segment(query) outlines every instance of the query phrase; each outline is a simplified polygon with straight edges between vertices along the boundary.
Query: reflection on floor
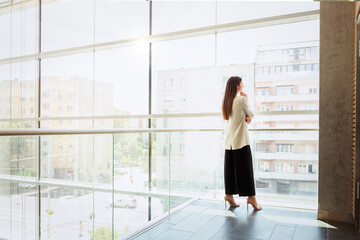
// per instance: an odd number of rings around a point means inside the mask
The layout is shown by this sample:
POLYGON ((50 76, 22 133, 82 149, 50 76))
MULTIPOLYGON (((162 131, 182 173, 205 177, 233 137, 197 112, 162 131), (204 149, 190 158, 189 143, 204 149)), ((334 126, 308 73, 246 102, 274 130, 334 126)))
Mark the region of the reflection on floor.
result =
POLYGON ((256 212, 249 206, 249 211, 246 210, 246 206, 243 205, 237 208, 228 207, 224 208, 224 203, 198 200, 171 215, 155 225, 136 235, 131 238, 136 240, 149 239, 163 240, 188 239, 237 239, 256 240, 260 239, 283 240, 291 239, 298 240, 302 239, 307 240, 329 239, 346 240, 360 239, 360 233, 355 232, 352 225, 343 223, 327 222, 316 220, 316 211, 303 210, 286 208, 278 208, 263 206, 264 210, 256 212))

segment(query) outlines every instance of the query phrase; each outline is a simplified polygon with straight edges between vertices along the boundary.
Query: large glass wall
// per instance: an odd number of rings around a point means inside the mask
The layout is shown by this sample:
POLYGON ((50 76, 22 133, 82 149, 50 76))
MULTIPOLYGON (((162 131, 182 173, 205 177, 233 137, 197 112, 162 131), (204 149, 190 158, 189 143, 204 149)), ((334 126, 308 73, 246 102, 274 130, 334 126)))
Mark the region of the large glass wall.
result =
POLYGON ((317 208, 319 74, 319 2, 274 2, 174 1, 66 1, 58 0, 40 1, 30 0, 0 5, 0 94, 0 128, 26 128, 55 130, 86 129, 144 129, 150 127, 156 129, 185 129, 173 132, 97 134, 60 134, 41 136, 1 136, 0 169, 0 207, 0 239, 56 239, 61 238, 116 239, 143 227, 150 220, 160 219, 191 198, 221 199, 223 195, 223 129, 227 123, 220 118, 221 103, 227 79, 235 74, 242 77, 250 104, 256 115, 249 126, 258 200, 265 204, 307 208, 317 208), (201 132, 186 129, 208 129, 201 132))

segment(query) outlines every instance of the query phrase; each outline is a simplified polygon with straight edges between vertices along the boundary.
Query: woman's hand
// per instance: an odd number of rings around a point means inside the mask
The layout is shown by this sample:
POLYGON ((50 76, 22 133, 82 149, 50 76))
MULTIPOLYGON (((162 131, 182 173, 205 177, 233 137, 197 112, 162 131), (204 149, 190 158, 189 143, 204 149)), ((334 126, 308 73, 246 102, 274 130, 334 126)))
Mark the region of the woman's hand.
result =
POLYGON ((251 122, 251 118, 248 116, 247 115, 245 119, 246 123, 250 124, 249 123, 251 122))
POLYGON ((240 95, 246 97, 247 100, 247 94, 246 94, 242 92, 240 92, 240 95))

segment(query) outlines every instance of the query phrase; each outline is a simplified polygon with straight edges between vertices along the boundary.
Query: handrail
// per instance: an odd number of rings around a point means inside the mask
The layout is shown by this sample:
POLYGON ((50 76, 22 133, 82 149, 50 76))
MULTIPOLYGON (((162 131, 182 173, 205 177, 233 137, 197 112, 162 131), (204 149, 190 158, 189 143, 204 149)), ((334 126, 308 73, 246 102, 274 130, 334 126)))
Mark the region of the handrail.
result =
MULTIPOLYGON (((222 128, 212 128, 184 129, 178 128, 180 129, 172 129, 150 128, 143 129, 0 129, 0 136, 9 136, 32 135, 73 135, 96 134, 110 134, 133 133, 149 133, 172 132, 222 132, 225 130, 222 128)), ((248 131, 258 131, 262 132, 267 131, 319 131, 319 128, 252 128, 248 131)))

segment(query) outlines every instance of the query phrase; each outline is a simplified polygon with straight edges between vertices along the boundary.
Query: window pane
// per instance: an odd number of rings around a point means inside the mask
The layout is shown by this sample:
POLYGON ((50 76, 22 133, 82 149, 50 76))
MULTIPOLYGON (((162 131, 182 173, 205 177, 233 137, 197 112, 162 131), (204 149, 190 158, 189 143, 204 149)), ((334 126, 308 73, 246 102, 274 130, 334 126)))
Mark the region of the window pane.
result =
POLYGON ((254 19, 274 16, 294 13, 306 11, 319 10, 320 6, 318 2, 288 2, 258 2, 230 1, 217 1, 217 8, 218 24, 254 19), (261 7, 258 6, 261 5, 261 7))
POLYGON ((211 1, 154 1, 152 4, 153 9, 152 11, 153 21, 152 19, 153 29, 153 34, 157 34, 167 32, 171 32, 194 28, 195 28, 213 25, 215 24, 215 11, 216 3, 211 1))
POLYGON ((41 47, 42 51, 48 51, 74 47, 85 45, 94 44, 94 2, 89 0, 79 1, 71 1, 63 0, 55 1, 47 0, 42 2, 42 7, 41 32, 42 36, 41 47))
POLYGON ((0 30, 1 34, 0 43, 0 58, 7 58, 36 53, 38 50, 38 21, 37 0, 30 0, 25 3, 16 4, 16 7, 12 7, 2 8, 2 12, 0 15, 0 30))
POLYGON ((9 58, 11 55, 11 35, 12 37, 11 30, 11 8, 3 8, 4 14, 0 15, 0 31, 2 35, 0 39, 0 58, 9 58))
POLYGON ((206 35, 208 36, 197 37, 171 41, 162 42, 153 44, 153 79, 153 112, 158 113, 204 112, 218 112, 220 108, 219 102, 221 101, 221 93, 215 86, 220 88, 223 84, 216 68, 213 67, 215 59, 214 50, 214 35, 206 35), (182 101, 185 97, 186 101, 182 101))
POLYGON ((95 53, 95 94, 94 99, 96 108, 94 110, 94 115, 103 115, 146 114, 148 111, 148 78, 149 74, 148 67, 148 43, 140 43, 136 45, 103 51, 99 51, 95 53))
POLYGON ((98 43, 119 40, 128 38, 141 37, 149 34, 149 1, 103 1, 95 0, 95 7, 96 16, 95 23, 95 42, 98 43))
MULTIPOLYGON (((62 57, 50 58, 42 60, 41 99, 41 117, 49 117, 80 116, 82 115, 89 116, 93 115, 94 110, 93 99, 93 87, 94 83, 93 78, 93 53, 83 53, 85 54, 71 55, 62 57)), ((105 101, 113 96, 104 95, 105 101)), ((103 109, 103 105, 97 106, 95 107, 103 109)), ((97 85, 99 82, 95 81, 97 85)))

